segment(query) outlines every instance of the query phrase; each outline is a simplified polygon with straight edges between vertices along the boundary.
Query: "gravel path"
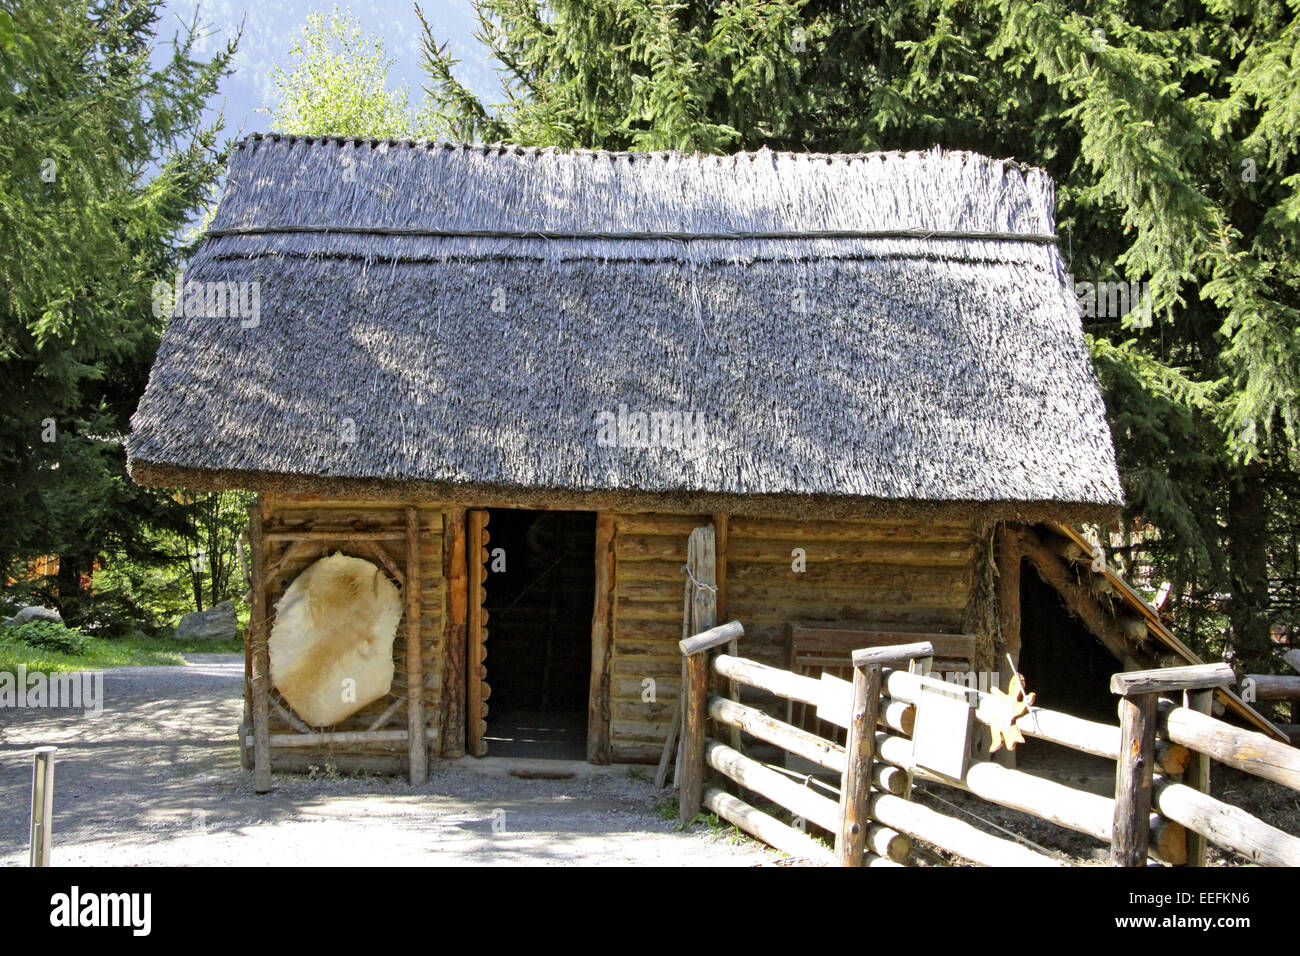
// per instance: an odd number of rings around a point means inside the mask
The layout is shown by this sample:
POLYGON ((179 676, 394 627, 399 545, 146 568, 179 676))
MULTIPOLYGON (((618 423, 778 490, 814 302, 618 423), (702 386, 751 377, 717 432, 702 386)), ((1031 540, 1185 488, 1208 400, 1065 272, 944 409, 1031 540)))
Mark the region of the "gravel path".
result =
POLYGON ((57 744, 52 863, 56 865, 672 865, 753 865, 774 860, 777 854, 728 830, 680 832, 653 810, 655 795, 648 781, 631 778, 624 769, 580 767, 579 776, 566 780, 517 779, 490 760, 469 771, 463 761, 433 769, 428 785, 417 789, 396 778, 336 778, 278 774, 273 794, 254 795, 249 775, 240 769, 234 730, 241 714, 242 655, 193 654, 185 667, 128 667, 106 671, 102 714, 36 709, 0 711, 0 865, 26 865, 32 746, 57 744))

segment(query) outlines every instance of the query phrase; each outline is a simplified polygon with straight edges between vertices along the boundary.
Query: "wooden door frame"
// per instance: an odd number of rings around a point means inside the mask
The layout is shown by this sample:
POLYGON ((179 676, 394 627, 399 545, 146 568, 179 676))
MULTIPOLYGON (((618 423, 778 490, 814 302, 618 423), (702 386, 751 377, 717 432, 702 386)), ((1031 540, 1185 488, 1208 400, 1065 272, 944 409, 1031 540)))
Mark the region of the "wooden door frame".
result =
POLYGON ((488 751, 485 735, 490 692, 485 661, 487 656, 488 614, 483 605, 486 598, 486 564, 489 554, 487 547, 490 537, 487 528, 491 515, 487 509, 467 510, 467 539, 466 548, 468 560, 467 593, 466 722, 466 749, 472 756, 483 757, 488 751))
POLYGON ((614 514, 597 511, 594 547, 595 574, 591 642, 590 684, 588 705, 587 760, 594 765, 611 763, 611 664, 614 630, 614 590, 616 578, 615 542, 616 528, 614 514))

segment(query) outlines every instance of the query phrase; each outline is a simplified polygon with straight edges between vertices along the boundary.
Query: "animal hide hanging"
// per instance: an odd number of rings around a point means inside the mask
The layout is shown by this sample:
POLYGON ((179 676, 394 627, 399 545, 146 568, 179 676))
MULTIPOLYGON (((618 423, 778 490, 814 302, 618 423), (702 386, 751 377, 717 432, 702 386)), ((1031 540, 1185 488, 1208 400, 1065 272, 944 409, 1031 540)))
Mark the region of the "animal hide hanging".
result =
POLYGON ((296 713, 312 726, 332 726, 390 692, 394 673, 393 644, 404 607, 397 587, 372 562, 338 553, 316 560, 294 580, 276 606, 275 622, 269 640, 271 680, 296 713))

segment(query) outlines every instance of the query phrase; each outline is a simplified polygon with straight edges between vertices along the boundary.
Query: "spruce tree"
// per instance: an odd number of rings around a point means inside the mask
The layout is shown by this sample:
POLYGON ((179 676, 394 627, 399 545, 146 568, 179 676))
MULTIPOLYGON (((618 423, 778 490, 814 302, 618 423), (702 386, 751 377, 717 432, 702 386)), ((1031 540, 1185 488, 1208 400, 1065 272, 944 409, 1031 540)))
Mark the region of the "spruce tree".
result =
POLYGON ((168 44, 159 66, 150 61, 161 43, 162 0, 8 0, 0 5, 0 399, 5 409, 0 440, 0 572, 21 577, 23 564, 42 554, 59 555, 59 590, 48 595, 75 621, 81 610, 81 583, 100 557, 115 553, 146 560, 164 557, 141 528, 148 524, 183 529, 185 510, 167 494, 139 488, 127 477, 122 442, 150 368, 164 320, 154 315, 151 291, 156 280, 170 280, 186 252, 177 237, 210 196, 226 160, 217 140, 220 121, 206 122, 202 112, 228 70, 233 44, 206 60, 196 57, 194 23, 168 44))

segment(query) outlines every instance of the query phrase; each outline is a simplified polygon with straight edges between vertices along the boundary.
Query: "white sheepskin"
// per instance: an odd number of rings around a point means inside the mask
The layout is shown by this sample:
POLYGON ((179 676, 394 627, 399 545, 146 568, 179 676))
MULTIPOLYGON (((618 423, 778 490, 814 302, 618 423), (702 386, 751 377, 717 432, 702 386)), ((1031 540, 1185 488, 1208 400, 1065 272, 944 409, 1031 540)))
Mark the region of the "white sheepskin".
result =
POLYGON ((399 590, 372 562, 336 553, 314 562, 295 579, 276 606, 276 618, 269 640, 271 681, 298 715, 313 726, 331 726, 389 693, 394 675, 393 644, 403 611, 399 590))

